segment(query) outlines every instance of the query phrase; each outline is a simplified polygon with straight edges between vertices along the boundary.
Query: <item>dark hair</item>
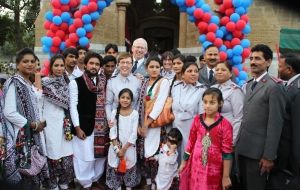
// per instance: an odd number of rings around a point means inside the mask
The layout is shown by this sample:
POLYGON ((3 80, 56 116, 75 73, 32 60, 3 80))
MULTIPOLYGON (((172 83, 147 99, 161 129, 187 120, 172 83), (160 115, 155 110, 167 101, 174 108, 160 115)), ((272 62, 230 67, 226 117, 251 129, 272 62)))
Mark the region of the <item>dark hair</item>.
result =
POLYGON ((202 100, 203 100, 205 96, 210 95, 211 95, 217 98, 217 100, 220 106, 218 110, 220 113, 222 108, 221 103, 224 102, 222 93, 218 88, 212 87, 210 88, 209 88, 204 92, 202 96, 202 100))
POLYGON ((170 51, 166 51, 162 54, 161 59, 162 60, 166 60, 164 59, 171 58, 169 59, 173 60, 174 56, 172 52, 170 51))
POLYGON ((88 49, 89 48, 82 46, 77 46, 76 48, 77 52, 80 50, 85 50, 87 53, 88 49))
POLYGON ((300 55, 295 53, 285 53, 287 54, 282 54, 280 57, 280 58, 285 59, 285 63, 290 66, 291 66, 295 73, 296 72, 297 74, 300 73, 300 55))
POLYGON ((101 65, 103 61, 103 59, 101 55, 92 51, 88 51, 84 59, 84 64, 87 65, 88 61, 92 58, 97 58, 99 60, 100 64, 101 65))
POLYGON ((54 62, 58 59, 64 60, 63 61, 65 65, 65 60, 63 56, 61 54, 57 54, 53 56, 50 58, 50 72, 52 75, 53 71, 52 73, 52 68, 54 64, 54 62))
POLYGON ((199 72, 199 68, 197 64, 198 63, 192 62, 187 62, 183 65, 182 69, 181 73, 182 71, 182 74, 192 65, 196 66, 199 72))
POLYGON ((264 44, 259 44, 255 45, 253 48, 252 46, 251 52, 262 52, 263 54, 264 59, 267 60, 272 60, 273 58, 273 53, 269 46, 268 46, 264 44))
POLYGON ((232 71, 232 67, 230 63, 226 61, 221 61, 217 62, 216 66, 219 64, 224 64, 231 73, 232 71))
POLYGON ((174 56, 178 55, 176 54, 181 54, 181 53, 177 48, 173 48, 171 51, 174 56))
POLYGON ((70 54, 75 55, 76 58, 78 58, 78 53, 77 49, 73 48, 66 48, 62 53, 62 54, 64 57, 65 58, 70 54))
MULTIPOLYGON (((133 100, 133 95, 132 91, 128 88, 125 88, 121 90, 118 95, 118 99, 121 99, 119 98, 123 95, 121 94, 128 93, 131 99, 132 102, 133 100)), ((117 131, 118 134, 119 128, 119 118, 121 106, 119 102, 117 109, 115 117, 116 121, 117 131)))
POLYGON ((186 61, 186 57, 184 55, 180 54, 176 54, 173 58, 173 60, 178 59, 180 59, 184 64, 186 61))
POLYGON ((177 141, 176 145, 180 144, 182 142, 182 138, 183 138, 181 133, 177 128, 173 128, 168 132, 167 136, 169 136, 175 139, 175 141, 177 141))
POLYGON ((146 61, 145 65, 146 69, 149 65, 151 61, 155 61, 159 63, 160 66, 162 66, 162 62, 160 58, 157 56, 151 56, 153 57, 149 57, 146 61))
POLYGON ((213 48, 213 47, 218 49, 217 46, 213 45, 215 44, 211 44, 207 46, 204 50, 206 51, 211 48, 213 48))
POLYGON ((197 58, 195 56, 189 55, 187 56, 186 57, 186 62, 197 62, 197 58))
POLYGON ((105 52, 106 54, 109 50, 110 49, 112 48, 114 51, 118 53, 118 46, 115 44, 110 43, 106 45, 105 48, 105 52))
POLYGON ((29 48, 26 48, 28 47, 22 49, 16 53, 16 64, 18 65, 24 57, 25 55, 29 55, 28 54, 33 56, 36 61, 36 56, 33 50, 29 48))
POLYGON ((204 55, 203 54, 199 56, 199 61, 200 61, 204 60, 204 55))
POLYGON ((105 65, 109 62, 114 62, 115 66, 117 63, 117 61, 115 57, 111 55, 106 55, 103 59, 103 64, 101 66, 105 65))

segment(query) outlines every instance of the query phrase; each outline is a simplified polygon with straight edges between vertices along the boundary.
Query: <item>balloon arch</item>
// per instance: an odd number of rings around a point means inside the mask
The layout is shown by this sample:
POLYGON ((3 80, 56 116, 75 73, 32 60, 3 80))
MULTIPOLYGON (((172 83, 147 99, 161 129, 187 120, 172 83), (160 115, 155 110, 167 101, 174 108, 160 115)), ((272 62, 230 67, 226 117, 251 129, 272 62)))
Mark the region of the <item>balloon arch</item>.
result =
MULTIPOLYGON (((180 12, 186 12, 188 16, 188 20, 194 23, 199 31, 199 41, 204 49, 212 43, 220 49, 220 60, 229 60, 233 67, 233 71, 236 76, 236 82, 240 85, 244 84, 247 79, 247 69, 243 64, 245 60, 250 54, 250 41, 245 38, 251 31, 249 20, 247 13, 249 8, 253 0, 213 0, 219 6, 217 11, 212 11, 210 6, 203 0, 169 0, 175 5, 179 7, 180 12)), ((92 32, 104 9, 110 5, 113 0, 51 0, 52 11, 46 12, 44 26, 46 30, 46 35, 41 38, 42 45, 44 53, 54 54, 58 53, 69 47, 75 47, 78 45, 88 47, 90 46, 90 39, 93 37, 92 32)))

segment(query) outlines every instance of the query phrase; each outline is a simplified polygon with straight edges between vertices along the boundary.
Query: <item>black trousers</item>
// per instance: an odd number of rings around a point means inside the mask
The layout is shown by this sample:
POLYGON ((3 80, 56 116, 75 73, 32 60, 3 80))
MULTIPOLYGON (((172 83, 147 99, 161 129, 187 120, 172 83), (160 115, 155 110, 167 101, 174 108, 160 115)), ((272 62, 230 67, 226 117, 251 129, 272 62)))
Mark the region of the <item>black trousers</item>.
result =
POLYGON ((245 190, 265 190, 267 181, 267 174, 265 173, 261 175, 260 173, 259 162, 260 160, 253 159, 239 155, 238 158, 239 169, 241 184, 242 189, 245 190))

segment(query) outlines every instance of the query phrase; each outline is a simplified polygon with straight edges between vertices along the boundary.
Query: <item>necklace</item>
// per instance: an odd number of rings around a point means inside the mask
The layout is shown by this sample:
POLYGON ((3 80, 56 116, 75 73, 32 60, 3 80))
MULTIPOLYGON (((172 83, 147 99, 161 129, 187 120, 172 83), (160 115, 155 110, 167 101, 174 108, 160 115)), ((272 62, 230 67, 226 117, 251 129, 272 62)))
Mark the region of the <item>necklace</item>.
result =
POLYGON ((201 157, 202 165, 205 166, 207 165, 208 159, 208 150, 210 147, 212 143, 212 141, 210 135, 210 130, 218 125, 219 125, 223 118, 223 116, 219 116, 221 117, 214 123, 209 126, 208 127, 204 121, 203 114, 201 114, 200 117, 200 124, 206 129, 206 133, 202 139, 201 141, 202 147, 202 152, 201 157))

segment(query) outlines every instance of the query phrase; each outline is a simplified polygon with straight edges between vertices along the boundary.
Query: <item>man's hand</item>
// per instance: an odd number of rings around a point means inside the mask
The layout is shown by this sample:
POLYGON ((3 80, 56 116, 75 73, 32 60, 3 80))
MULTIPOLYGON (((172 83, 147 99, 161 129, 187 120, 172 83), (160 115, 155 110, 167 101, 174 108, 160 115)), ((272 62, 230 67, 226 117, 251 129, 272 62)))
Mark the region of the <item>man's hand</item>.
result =
POLYGON ((266 172, 269 173, 273 167, 274 166, 274 162, 271 160, 269 160, 262 158, 259 163, 260 170, 260 174, 262 175, 266 172))
POLYGON ((144 76, 142 74, 138 73, 135 74, 136 78, 140 79, 138 80, 143 80, 144 78, 144 76))
POLYGON ((86 135, 84 131, 78 126, 76 128, 75 126, 76 132, 77 137, 81 139, 82 140, 84 140, 86 137, 86 135))
POLYGON ((139 129, 139 133, 142 137, 146 137, 148 131, 148 127, 146 126, 144 126, 139 129))
POLYGON ((125 148, 121 148, 117 155, 118 155, 119 158, 125 157, 124 156, 126 152, 126 149, 125 148))

